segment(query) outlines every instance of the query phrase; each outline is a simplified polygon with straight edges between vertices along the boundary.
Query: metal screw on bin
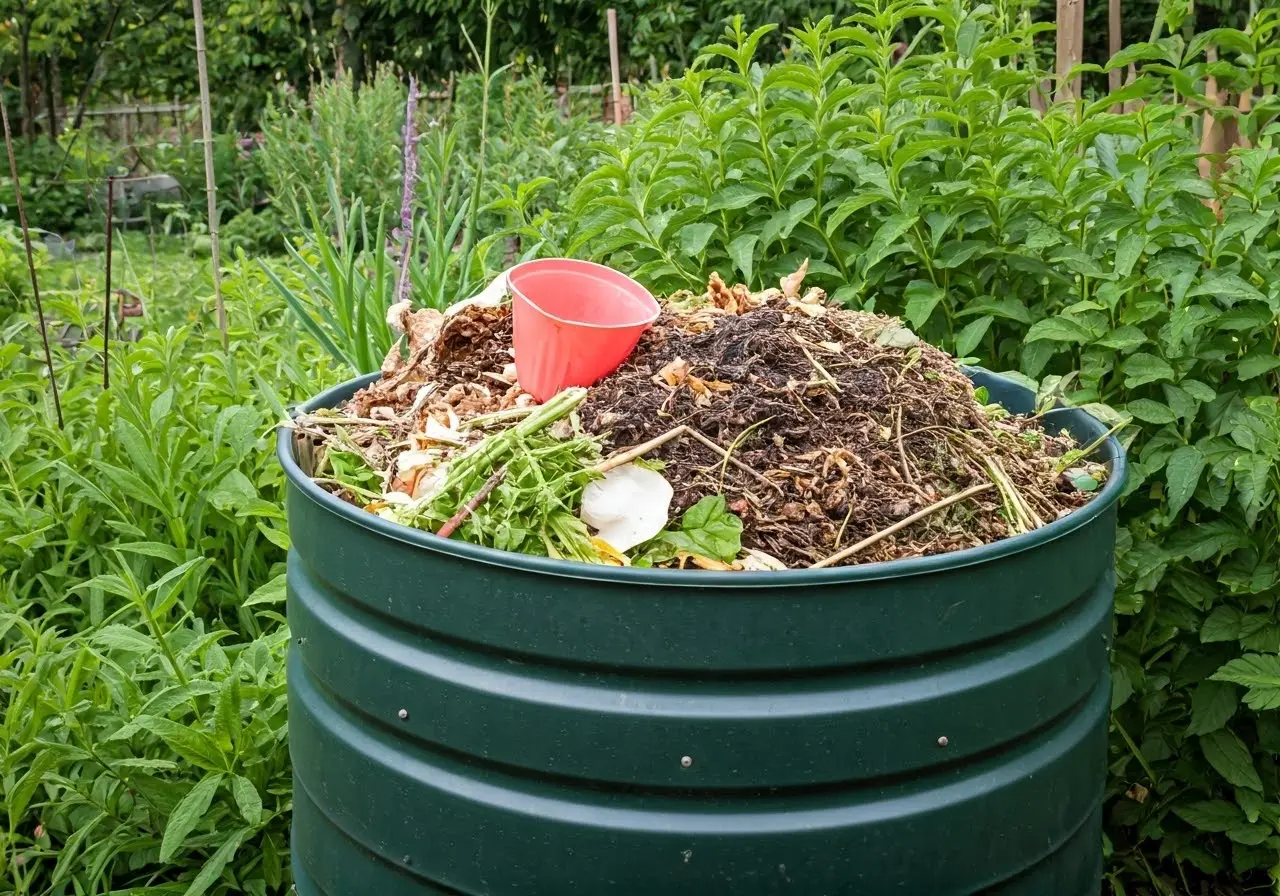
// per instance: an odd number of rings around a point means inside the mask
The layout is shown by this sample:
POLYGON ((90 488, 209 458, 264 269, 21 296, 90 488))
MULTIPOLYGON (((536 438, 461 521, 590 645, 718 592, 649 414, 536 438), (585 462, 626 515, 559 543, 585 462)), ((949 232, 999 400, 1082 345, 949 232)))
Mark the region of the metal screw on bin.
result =
POLYGON ((949 743, 949 739, 945 736, 938 737, 937 743, 939 747, 946 747, 949 743))
POLYGON ((399 719, 404 720, 408 719, 409 714, 407 709, 401 708, 398 712, 399 719))
POLYGON ((690 768, 693 764, 693 760, 691 756, 685 756, 681 757, 680 763, 682 767, 686 769, 690 768))

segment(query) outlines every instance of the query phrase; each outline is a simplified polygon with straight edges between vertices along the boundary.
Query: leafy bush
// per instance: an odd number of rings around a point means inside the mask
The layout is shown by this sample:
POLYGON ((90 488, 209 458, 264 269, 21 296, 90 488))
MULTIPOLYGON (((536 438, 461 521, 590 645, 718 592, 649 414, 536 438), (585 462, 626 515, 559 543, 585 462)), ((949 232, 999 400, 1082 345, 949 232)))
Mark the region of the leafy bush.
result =
POLYGON ((246 267, 224 280, 232 315, 232 355, 221 353, 215 332, 184 324, 113 350, 111 391, 101 390, 99 337, 77 354, 56 353, 68 428, 56 428, 28 322, 11 325, 0 350, 0 544, 0 689, 7 705, 0 731, 0 802, 7 813, 0 872, 20 893, 285 893, 288 887, 288 816, 290 805, 283 662, 288 633, 282 614, 285 532, 281 473, 271 453, 271 428, 290 403, 332 382, 312 345, 296 340, 262 276, 246 267))
MULTIPOLYGON (((77 135, 68 129, 55 142, 41 136, 31 141, 15 141, 15 156, 27 218, 31 227, 63 234, 102 228, 102 209, 106 194, 105 179, 108 174, 123 172, 120 148, 95 136, 91 130, 85 129, 77 135)), ((0 213, 9 221, 18 222, 15 192, 6 159, 0 163, 0 213)))
POLYGON ((866 0, 845 27, 826 20, 793 33, 788 61, 765 69, 754 58, 769 28, 748 32, 736 23, 686 76, 663 88, 648 117, 599 147, 598 160, 561 214, 548 221, 543 238, 639 275, 661 294, 700 284, 709 269, 767 286, 808 256, 812 278, 846 303, 902 315, 929 339, 996 369, 1010 369, 1121 424, 1135 460, 1120 531, 1110 829, 1118 863, 1148 874, 1141 850, 1166 861, 1168 871, 1241 874, 1274 868, 1280 858, 1280 622, 1276 622, 1280 525, 1280 363, 1276 336, 1280 305, 1280 172, 1274 102, 1239 120, 1256 148, 1233 150, 1222 175, 1206 181, 1198 169, 1200 99, 1210 41, 1219 46, 1218 81, 1257 85, 1274 79, 1277 53, 1268 46, 1275 20, 1264 13, 1250 32, 1221 31, 1186 42, 1179 34, 1129 48, 1112 64, 1145 63, 1143 77, 1114 96, 1035 113, 1028 92, 1044 77, 1029 51, 1033 30, 986 7, 866 0), (891 51, 902 29, 933 34, 897 65, 891 51), (1127 115, 1111 111, 1126 99, 1143 105, 1127 115))
POLYGON ((288 228, 283 214, 273 206, 261 210, 245 209, 221 226, 220 239, 232 250, 241 250, 250 255, 265 254, 281 254, 285 248, 285 236, 288 228))
MULTIPOLYGON (((373 218, 384 215, 388 221, 399 209, 402 161, 400 135, 404 120, 406 88, 389 68, 379 70, 367 83, 358 85, 349 74, 321 81, 311 92, 310 100, 286 92, 264 109, 262 124, 264 143, 256 155, 269 183, 272 197, 294 221, 305 227, 310 218, 306 194, 325 183, 328 172, 336 179, 340 198, 357 197, 373 218)), ((317 210, 323 219, 332 220, 332 211, 325 206, 317 210)))
MULTIPOLYGON (((216 180, 220 221, 224 224, 246 210, 251 210, 265 201, 268 180, 260 162, 260 153, 243 146, 240 134, 229 132, 214 135, 213 167, 216 180)), ((203 143, 193 139, 182 139, 174 143, 159 143, 152 147, 138 149, 139 157, 149 172, 169 174, 178 181, 185 209, 191 217, 204 221, 207 216, 206 184, 203 143)))

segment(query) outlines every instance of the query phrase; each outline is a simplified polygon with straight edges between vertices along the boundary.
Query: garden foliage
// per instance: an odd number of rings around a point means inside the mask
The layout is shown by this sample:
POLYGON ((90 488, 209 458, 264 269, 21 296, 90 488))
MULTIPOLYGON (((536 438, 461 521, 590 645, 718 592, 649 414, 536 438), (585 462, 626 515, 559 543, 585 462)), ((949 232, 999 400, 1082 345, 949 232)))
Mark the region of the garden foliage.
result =
MULTIPOLYGON (((298 342, 284 322, 284 308, 260 273, 247 266, 223 280, 232 312, 232 355, 222 354, 214 328, 157 325, 140 342, 113 351, 112 388, 101 390, 99 336, 74 352, 55 355, 68 427, 57 429, 29 322, 11 320, 0 353, 0 684, 0 804, 5 820, 0 876, 22 894, 105 893, 123 888, 134 894, 281 893, 287 888, 290 791, 283 661, 289 633, 282 616, 285 531, 281 473, 270 452, 273 426, 289 403, 325 385, 328 375, 313 344, 298 342)), ((53 290, 45 307, 57 319, 77 319, 72 304, 95 291, 67 297, 53 290)))
MULTIPOLYGON (((926 338, 1120 424, 1134 464, 1121 516, 1108 826, 1114 887, 1156 886, 1201 875, 1264 880, 1280 863, 1280 499, 1280 161, 1275 100, 1260 100, 1239 125, 1251 144, 1199 171, 1204 81, 1276 88, 1276 13, 1264 12, 1250 30, 1167 36, 1128 48, 1113 64, 1136 63, 1142 76, 1119 94, 1032 112, 1028 94, 1041 79, 1034 28, 1011 5, 862 0, 850 21, 823 20, 790 33, 733 25, 682 77, 655 89, 633 126, 570 135, 536 78, 498 79, 491 95, 488 160, 475 255, 458 255, 479 136, 476 80, 459 82, 456 112, 423 107, 413 286, 418 302, 440 307, 520 256, 571 252, 629 270, 660 293, 701 286, 710 270, 764 287, 810 258, 810 278, 847 304, 901 315, 926 338), (892 51, 902 33, 919 37, 902 61, 892 51)), ((307 233, 294 255, 259 266, 237 257, 223 281, 233 325, 230 356, 207 325, 208 285, 188 282, 157 299, 141 343, 114 348, 112 391, 100 390, 100 336, 55 356, 69 426, 56 428, 30 320, 14 319, 0 351, 0 640, 0 806, 7 815, 0 873, 23 893, 285 893, 289 791, 282 664, 288 629, 281 615, 284 534, 281 476, 270 453, 270 428, 288 405, 375 361, 390 338, 382 318, 394 279, 377 259, 399 212, 403 88, 390 79, 360 91, 333 81, 312 114, 292 105, 269 113, 263 167, 292 234, 307 233), (314 324, 300 331, 281 295, 314 324)), ((101 282, 50 292, 51 314, 93 330, 101 282)), ((0 259, 18 302, 23 288, 6 228, 0 259)))
POLYGON ((1255 148, 1236 148, 1208 180, 1197 169, 1205 76, 1212 70, 1221 83, 1264 85, 1276 82, 1275 14, 1263 14, 1251 33, 1223 30, 1186 41, 1178 34, 1128 48, 1112 64, 1139 63, 1143 74, 1115 95, 1033 112, 1027 95, 1044 74, 1024 64, 1034 29, 987 7, 871 0, 842 27, 827 19, 795 32, 787 62, 765 68, 754 57, 769 29, 733 28, 686 76, 666 86, 649 116, 617 139, 599 143, 599 163, 572 195, 561 229, 547 229, 548 241, 635 273, 661 292, 698 287, 709 269, 766 286, 810 257, 810 277, 844 303, 901 315, 926 338, 990 367, 1015 371, 1048 391, 1122 422, 1133 460, 1120 532, 1110 833, 1123 862, 1136 847, 1210 874, 1273 868, 1280 856, 1280 621, 1276 620, 1280 526, 1280 353, 1280 165, 1273 99, 1239 121, 1255 148), (893 43, 906 22, 925 37, 900 64, 892 60, 893 43), (1222 60, 1210 69, 1204 54, 1211 42, 1222 60))

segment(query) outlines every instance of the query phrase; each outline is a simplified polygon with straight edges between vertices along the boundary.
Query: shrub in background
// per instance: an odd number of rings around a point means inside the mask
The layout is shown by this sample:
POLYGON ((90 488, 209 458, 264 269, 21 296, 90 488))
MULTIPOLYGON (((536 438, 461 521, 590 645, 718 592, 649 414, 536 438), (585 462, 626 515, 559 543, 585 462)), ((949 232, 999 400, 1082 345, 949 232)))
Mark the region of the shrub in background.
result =
MULTIPOLYGON (((305 97, 286 91, 266 107, 262 116, 263 146, 255 153, 267 180, 273 201, 281 204, 285 212, 304 229, 310 218, 306 194, 323 186, 329 171, 337 182, 337 195, 344 199, 358 198, 373 219, 383 214, 388 221, 398 212, 401 175, 400 131, 403 125, 406 87, 389 68, 380 68, 368 82, 358 85, 349 74, 319 82, 311 92, 309 107, 305 97)), ((323 219, 332 219, 331 210, 323 205, 317 209, 323 219)))
POLYGON ((1143 76, 1114 96, 1033 112, 1027 94, 1044 77, 1029 50, 1035 30, 989 6, 864 0, 845 26, 825 20, 794 32, 787 62, 760 68, 756 51, 771 30, 734 27, 682 78, 664 87, 646 118, 598 146, 598 159, 561 214, 545 222, 545 239, 631 272, 662 293, 701 285, 709 269, 765 287, 809 257, 811 278, 847 304, 902 315, 928 339, 992 368, 1015 370, 1043 389, 1121 423, 1135 463, 1122 510, 1109 827, 1117 864, 1144 877, 1264 873, 1280 861, 1280 623, 1277 619, 1280 527, 1280 354, 1276 354, 1280 306, 1280 170, 1273 100, 1238 122, 1256 148, 1233 150, 1222 175, 1206 181, 1197 168, 1207 46, 1218 46, 1218 83, 1275 83, 1274 12, 1264 12, 1248 33, 1223 30, 1187 41, 1178 33, 1128 48, 1112 64, 1139 63, 1143 76), (902 32, 928 35, 897 65, 892 48, 902 32), (1140 103, 1133 113, 1112 111, 1123 101, 1140 103))
MULTIPOLYGON (((77 135, 68 129, 55 142, 40 136, 31 141, 15 140, 14 149, 27 217, 30 227, 65 235, 85 230, 101 229, 106 175, 124 172, 122 148, 100 138, 88 127, 77 135)), ((18 218, 15 193, 7 159, 0 162, 0 216, 17 224, 18 218)))

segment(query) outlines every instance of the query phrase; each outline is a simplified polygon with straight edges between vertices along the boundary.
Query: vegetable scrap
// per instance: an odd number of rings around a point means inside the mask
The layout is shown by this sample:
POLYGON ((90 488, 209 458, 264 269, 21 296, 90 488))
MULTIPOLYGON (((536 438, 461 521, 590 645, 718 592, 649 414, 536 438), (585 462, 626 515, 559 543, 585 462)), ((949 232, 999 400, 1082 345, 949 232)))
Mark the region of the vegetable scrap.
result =
POLYGON ((829 306, 821 288, 803 288, 804 266, 774 288, 755 293, 712 274, 704 294, 680 293, 663 302, 663 313, 621 367, 590 388, 568 388, 541 405, 521 389, 513 355, 511 306, 487 300, 464 303, 443 313, 395 305, 388 320, 403 337, 384 362, 380 379, 359 391, 343 408, 299 416, 293 423, 313 480, 338 496, 390 521, 501 550, 600 564, 726 570, 786 570, 884 561, 962 550, 1034 530, 1086 504, 1106 480, 1107 468, 1068 435, 1045 430, 1042 416, 1017 416, 990 402, 949 355, 923 342, 897 319, 829 306))

